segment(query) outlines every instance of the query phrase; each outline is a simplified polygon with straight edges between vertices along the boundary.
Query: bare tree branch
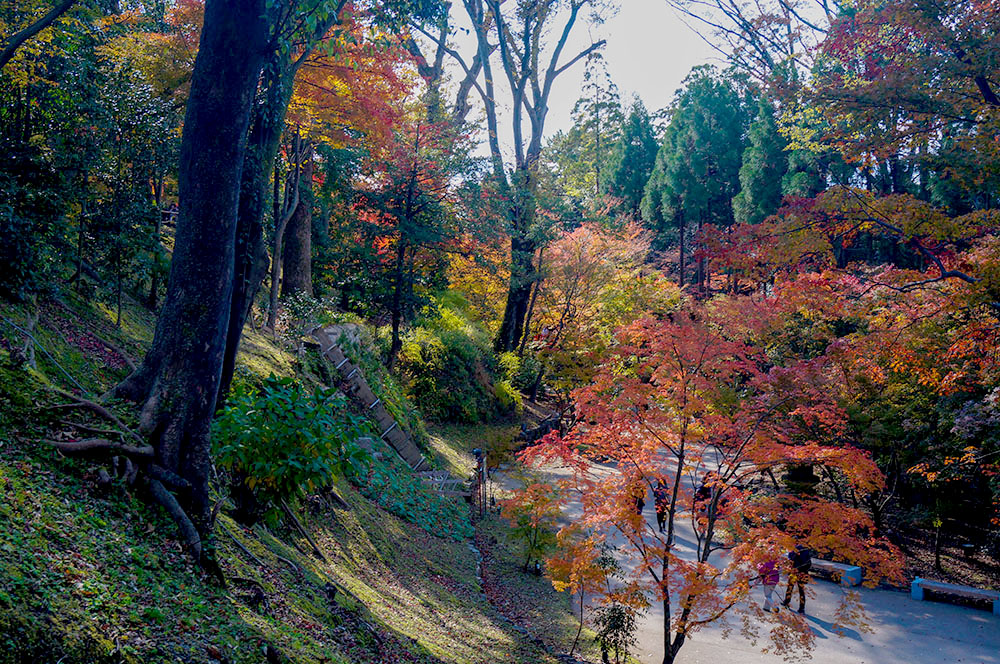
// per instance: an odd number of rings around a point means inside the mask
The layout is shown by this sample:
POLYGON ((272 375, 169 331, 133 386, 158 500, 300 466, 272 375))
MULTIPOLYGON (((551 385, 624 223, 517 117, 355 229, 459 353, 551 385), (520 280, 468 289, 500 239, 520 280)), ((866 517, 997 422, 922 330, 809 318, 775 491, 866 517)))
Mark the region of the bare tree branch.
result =
POLYGON ((10 37, 4 41, 0 53, 0 70, 14 57, 17 50, 28 40, 50 25, 75 4, 76 0, 63 0, 41 18, 10 37))

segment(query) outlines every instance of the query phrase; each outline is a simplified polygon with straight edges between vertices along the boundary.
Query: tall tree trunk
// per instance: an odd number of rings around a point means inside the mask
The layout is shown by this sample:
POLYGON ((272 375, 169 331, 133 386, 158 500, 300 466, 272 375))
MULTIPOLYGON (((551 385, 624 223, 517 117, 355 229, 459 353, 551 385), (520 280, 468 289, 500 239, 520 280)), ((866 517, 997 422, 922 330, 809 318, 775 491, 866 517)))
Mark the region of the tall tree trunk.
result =
POLYGON ((204 562, 214 562, 211 547, 202 547, 212 528, 212 508, 209 496, 210 448, 210 423, 214 414, 231 303, 238 197, 251 107, 261 68, 267 35, 264 0, 208 0, 199 50, 195 63, 184 124, 179 163, 180 208, 167 293, 150 349, 138 369, 115 389, 116 395, 143 402, 140 427, 155 449, 155 462, 149 466, 151 495, 169 511, 179 525, 192 554, 204 562), (163 485, 179 493, 176 498, 163 485))
MULTIPOLYGON (((268 65, 264 70, 262 85, 264 89, 263 101, 255 104, 251 117, 250 131, 241 179, 236 238, 236 252, 233 291, 222 374, 219 389, 219 402, 224 400, 231 386, 242 332, 258 292, 269 267, 269 263, 263 231, 264 211, 267 203, 269 179, 274 169, 277 184, 276 158, 285 122, 285 116, 292 92, 292 76, 286 71, 290 68, 289 55, 272 52, 268 65)), ((277 227, 280 213, 275 212, 273 222, 277 227)))
POLYGON ((306 154, 299 182, 299 202, 285 230, 284 247, 282 258, 283 263, 282 296, 304 293, 312 298, 311 250, 313 201, 312 185, 314 166, 309 147, 305 146, 303 150, 306 154))
MULTIPOLYGON (((518 356, 523 357, 528 339, 530 335, 530 328, 532 316, 539 291, 542 286, 542 280, 540 275, 535 280, 524 324, 524 329, 518 350, 518 356)), ((541 275, 543 263, 544 246, 539 250, 538 261, 538 265, 536 269, 536 274, 541 275)))
POLYGON ((528 165, 519 167, 514 174, 513 183, 514 204, 511 215, 511 272, 503 320, 494 345, 496 352, 507 352, 517 348, 524 332, 524 324, 535 279, 534 258, 537 243, 531 234, 535 216, 535 198, 536 176, 530 161, 528 165))
POLYGON ((679 215, 678 225, 679 231, 679 272, 678 283, 680 287, 683 287, 685 283, 685 236, 686 228, 683 211, 679 215))
POLYGON ((162 206, 162 195, 164 183, 164 177, 161 173, 156 181, 154 189, 154 198, 156 210, 156 218, 154 234, 155 238, 155 253, 150 278, 150 289, 146 299, 146 305, 150 310, 155 311, 158 302, 159 280, 158 251, 161 245, 163 213, 162 206))
MULTIPOLYGON (((699 291, 703 296, 706 291, 706 269, 704 256, 699 252, 697 263, 697 282, 699 291)), ((699 238, 703 229, 703 219, 699 218, 697 226, 697 231, 699 238)))
POLYGON ((293 151, 294 165, 293 171, 286 184, 286 196, 287 202, 283 213, 280 218, 275 221, 274 242, 271 265, 271 279, 267 322, 267 326, 273 331, 276 325, 279 288, 282 277, 282 267, 283 243, 286 227, 298 205, 299 197, 300 167, 300 140, 298 134, 296 134, 293 151), (289 187, 292 191, 289 196, 289 187))

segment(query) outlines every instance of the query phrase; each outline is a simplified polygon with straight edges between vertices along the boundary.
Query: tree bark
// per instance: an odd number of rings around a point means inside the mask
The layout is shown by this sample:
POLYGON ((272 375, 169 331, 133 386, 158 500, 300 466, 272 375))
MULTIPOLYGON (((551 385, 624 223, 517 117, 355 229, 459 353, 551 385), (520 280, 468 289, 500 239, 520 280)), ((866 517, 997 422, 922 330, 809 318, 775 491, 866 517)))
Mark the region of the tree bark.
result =
POLYGON ((75 4, 76 0, 63 0, 41 18, 14 35, 2 43, 2 50, 0 50, 0 70, 14 57, 17 50, 28 40, 50 25, 75 4))
POLYGON ((312 184, 314 167, 312 158, 309 154, 309 146, 304 146, 306 154, 298 186, 299 194, 298 204, 285 230, 284 247, 282 258, 283 264, 282 297, 302 293, 312 297, 313 293, 311 269, 311 248, 313 203, 312 184))
MULTIPOLYGON (((212 506, 209 498, 210 446, 210 423, 214 414, 231 303, 238 198, 251 106, 261 70, 267 34, 264 0, 208 0, 200 46, 194 68, 181 145, 179 175, 180 207, 167 293, 150 350, 137 370, 115 389, 116 395, 143 402, 140 429, 155 448, 156 466, 182 479, 185 487, 177 500, 201 539, 189 542, 192 554, 205 562, 213 562, 211 551, 203 546, 212 526, 212 506)), ((173 515, 188 539, 188 528, 170 506, 173 515)))
POLYGON ((407 246, 401 234, 397 244, 395 272, 394 277, 395 282, 391 307, 391 344, 386 364, 388 369, 392 370, 401 347, 401 327, 403 308, 404 269, 407 246))
MULTIPOLYGON (((242 332, 257 294, 270 266, 263 234, 263 221, 267 197, 268 181, 274 168, 288 104, 292 93, 292 80, 283 69, 289 68, 288 56, 273 53, 263 78, 264 100, 254 106, 247 148, 241 180, 237 224, 234 281, 222 375, 219 388, 219 402, 225 400, 231 386, 242 332)), ((277 212, 273 222, 278 225, 279 221, 277 212)))
POLYGON ((685 237, 686 227, 683 212, 682 210, 679 214, 678 226, 679 232, 679 269, 678 286, 683 287, 685 283, 685 237))
POLYGON ((523 357, 528 339, 530 335, 530 328, 532 316, 539 291, 542 286, 542 280, 541 275, 543 263, 544 246, 539 250, 538 261, 538 265, 536 269, 536 274, 540 275, 534 280, 534 284, 529 302, 524 324, 524 328, 518 350, 518 356, 523 357))
POLYGON ((146 305, 151 311, 155 311, 158 300, 158 295, 160 286, 159 281, 158 251, 161 246, 162 238, 162 224, 163 218, 162 199, 162 195, 164 183, 164 177, 161 173, 157 179, 154 189, 154 197, 157 214, 156 218, 154 234, 155 238, 155 246, 150 278, 150 288, 146 300, 146 305))
POLYGON ((274 242, 271 265, 271 280, 267 321, 266 325, 273 331, 277 321, 277 315, 279 288, 282 277, 283 260, 282 260, 285 229, 298 205, 299 199, 300 165, 300 138, 296 132, 292 153, 294 161, 293 171, 286 184, 286 199, 285 212, 275 221, 274 242), (292 194, 288 195, 290 186, 292 194))
POLYGON ((534 257, 538 242, 531 236, 535 215, 535 191, 537 178, 533 167, 529 161, 529 165, 520 166, 514 174, 512 190, 514 198, 511 216, 513 221, 511 229, 511 272, 503 320, 494 345, 498 353, 511 351, 517 348, 524 333, 524 325, 535 279, 534 257))
MULTIPOLYGON (((263 232, 263 219, 268 180, 274 166, 297 71, 329 28, 340 20, 346 1, 340 0, 324 22, 316 26, 310 39, 293 62, 289 50, 276 47, 280 35, 273 35, 268 65, 264 70, 262 85, 264 91, 263 102, 255 105, 247 154, 241 181, 237 234, 236 261, 230 319, 228 327, 222 377, 219 388, 219 400, 223 401, 231 386, 242 331, 250 315, 253 303, 269 267, 263 232)), ((280 10, 269 23, 281 25, 280 10)), ((277 225, 279 216, 276 211, 272 220, 277 225)))

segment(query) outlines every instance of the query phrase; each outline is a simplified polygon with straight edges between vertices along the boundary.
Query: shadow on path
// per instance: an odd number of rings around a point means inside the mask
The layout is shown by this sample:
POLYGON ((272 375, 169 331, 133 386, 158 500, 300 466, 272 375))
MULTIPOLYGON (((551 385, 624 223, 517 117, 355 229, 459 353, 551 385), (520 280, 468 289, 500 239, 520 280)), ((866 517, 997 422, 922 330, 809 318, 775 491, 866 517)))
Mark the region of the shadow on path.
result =
MULTIPOLYGON (((859 642, 862 641, 861 635, 855 630, 827 621, 815 616, 806 614, 806 621, 814 623, 820 628, 836 636, 849 638, 859 642)), ((813 633, 820 638, 827 638, 826 635, 817 630, 816 627, 811 626, 813 633)))

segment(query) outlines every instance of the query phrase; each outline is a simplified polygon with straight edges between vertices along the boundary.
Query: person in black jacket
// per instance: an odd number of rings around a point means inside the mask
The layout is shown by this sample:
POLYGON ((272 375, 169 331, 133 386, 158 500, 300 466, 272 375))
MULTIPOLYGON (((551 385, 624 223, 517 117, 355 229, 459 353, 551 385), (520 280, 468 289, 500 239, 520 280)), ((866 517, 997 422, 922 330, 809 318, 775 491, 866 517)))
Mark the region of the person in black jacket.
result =
POLYGON ((798 613, 805 614, 805 587, 809 581, 809 573, 811 569, 812 551, 801 544, 796 546, 794 551, 788 553, 788 557, 791 562, 792 568, 789 578, 783 605, 789 607, 794 586, 798 587, 799 602, 798 613))
POLYGON ((670 498, 669 487, 663 479, 658 479, 657 484, 653 491, 656 514, 659 531, 661 533, 665 533, 665 527, 669 506, 670 498))

